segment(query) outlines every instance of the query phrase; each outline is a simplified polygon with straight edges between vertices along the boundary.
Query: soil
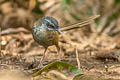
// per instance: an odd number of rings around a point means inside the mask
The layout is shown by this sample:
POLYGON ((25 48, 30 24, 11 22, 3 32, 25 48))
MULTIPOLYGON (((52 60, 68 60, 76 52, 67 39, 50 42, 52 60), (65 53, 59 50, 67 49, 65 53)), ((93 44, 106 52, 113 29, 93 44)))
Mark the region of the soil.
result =
MULTIPOLYGON (((61 50, 59 54, 58 55, 55 46, 51 46, 47 51, 46 57, 45 58, 43 62, 43 66, 55 61, 63 61, 74 65, 79 68, 79 67, 85 71, 84 75, 95 76, 101 77, 105 79, 109 79, 113 80, 115 79, 119 80, 120 78, 120 63, 119 58, 120 58, 118 53, 120 53, 119 49, 115 49, 117 48, 115 46, 114 49, 110 49, 111 47, 108 49, 102 49, 103 46, 95 49, 96 48, 90 47, 90 45, 85 46, 86 42, 84 45, 80 42, 77 41, 77 42, 70 40, 67 42, 64 36, 64 34, 62 38, 61 36, 60 44, 61 50), (111 57, 103 55, 105 54, 111 55, 111 54, 115 54, 111 57), (100 58, 98 55, 96 57, 96 53, 97 54, 101 54, 100 58), (78 64, 77 57, 80 63, 80 66, 78 66, 79 62, 78 64), (80 46, 84 46, 85 45, 84 49, 80 46), (78 54, 78 58, 77 56, 78 54)), ((19 76, 15 76, 19 79, 17 80, 21 79, 21 76, 22 76, 26 77, 23 79, 26 80, 31 79, 31 74, 35 72, 31 70, 37 67, 41 58, 43 55, 44 48, 35 42, 34 41, 31 34, 23 34, 21 35, 25 35, 22 37, 23 36, 18 37, 18 36, 22 34, 17 34, 18 35, 10 35, 2 36, 2 41, 6 41, 6 44, 1 46, 0 63, 0 72, 1 70, 0 76, 3 75, 7 75, 10 77, 14 75, 14 74, 19 76), (13 73, 15 73, 11 75, 11 72, 13 73), (20 74, 21 74, 23 75, 19 75, 20 74), (27 77, 25 76, 28 75, 27 77), (7 70, 7 74, 6 72, 7 70)), ((6 76, 2 76, 0 79, 1 80, 5 80, 6 76)), ((104 47, 105 48, 109 46, 104 47)), ((10 79, 13 80, 15 79, 10 79)))

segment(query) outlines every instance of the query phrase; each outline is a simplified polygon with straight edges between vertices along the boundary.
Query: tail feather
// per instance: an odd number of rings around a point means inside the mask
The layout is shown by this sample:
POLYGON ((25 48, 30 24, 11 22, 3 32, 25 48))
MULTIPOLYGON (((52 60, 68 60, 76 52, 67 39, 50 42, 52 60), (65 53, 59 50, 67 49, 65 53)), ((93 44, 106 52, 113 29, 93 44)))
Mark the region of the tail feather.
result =
POLYGON ((66 31, 79 28, 85 27, 84 26, 89 24, 95 19, 99 17, 101 15, 95 15, 93 16, 92 16, 85 20, 79 23, 74 24, 72 25, 61 28, 61 31, 66 31))

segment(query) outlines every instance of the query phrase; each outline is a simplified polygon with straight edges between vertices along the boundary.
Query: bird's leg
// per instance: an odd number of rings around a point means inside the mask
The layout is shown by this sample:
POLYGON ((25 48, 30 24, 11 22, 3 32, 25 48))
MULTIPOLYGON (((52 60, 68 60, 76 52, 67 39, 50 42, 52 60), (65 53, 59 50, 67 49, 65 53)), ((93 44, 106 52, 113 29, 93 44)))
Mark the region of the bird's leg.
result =
POLYGON ((48 48, 49 47, 45 47, 44 54, 43 52, 43 57, 41 58, 40 63, 38 66, 38 67, 42 67, 43 61, 45 57, 45 54, 48 48))

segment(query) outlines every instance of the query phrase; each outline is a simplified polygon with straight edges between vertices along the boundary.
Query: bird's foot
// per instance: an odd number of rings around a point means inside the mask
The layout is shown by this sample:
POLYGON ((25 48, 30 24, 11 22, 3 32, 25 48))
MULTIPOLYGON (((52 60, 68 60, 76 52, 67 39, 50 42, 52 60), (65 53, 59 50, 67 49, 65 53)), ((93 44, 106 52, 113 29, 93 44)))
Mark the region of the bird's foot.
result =
POLYGON ((38 65, 38 68, 42 68, 43 66, 44 59, 43 61, 43 59, 45 58, 42 57, 38 65))
POLYGON ((43 66, 43 64, 41 63, 39 63, 38 68, 42 68, 43 66))

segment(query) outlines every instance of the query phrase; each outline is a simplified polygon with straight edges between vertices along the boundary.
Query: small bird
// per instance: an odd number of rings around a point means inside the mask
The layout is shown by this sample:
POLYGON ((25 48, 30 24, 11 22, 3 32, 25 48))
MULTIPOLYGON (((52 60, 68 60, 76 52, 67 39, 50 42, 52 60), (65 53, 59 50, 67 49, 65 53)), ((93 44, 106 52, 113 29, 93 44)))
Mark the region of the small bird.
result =
POLYGON ((60 29, 58 22, 55 18, 47 16, 42 18, 43 19, 40 19, 34 23, 33 28, 33 32, 32 32, 34 40, 40 45, 44 47, 45 49, 43 56, 40 61, 40 65, 41 64, 45 56, 45 54, 49 46, 55 45, 57 49, 57 50, 59 54, 60 49, 59 44, 59 35, 63 32, 61 31, 66 31, 78 28, 80 28, 91 23, 93 20, 99 17, 99 15, 95 15, 91 17, 90 17, 86 20, 79 23, 75 24, 65 27, 64 27, 60 29))

